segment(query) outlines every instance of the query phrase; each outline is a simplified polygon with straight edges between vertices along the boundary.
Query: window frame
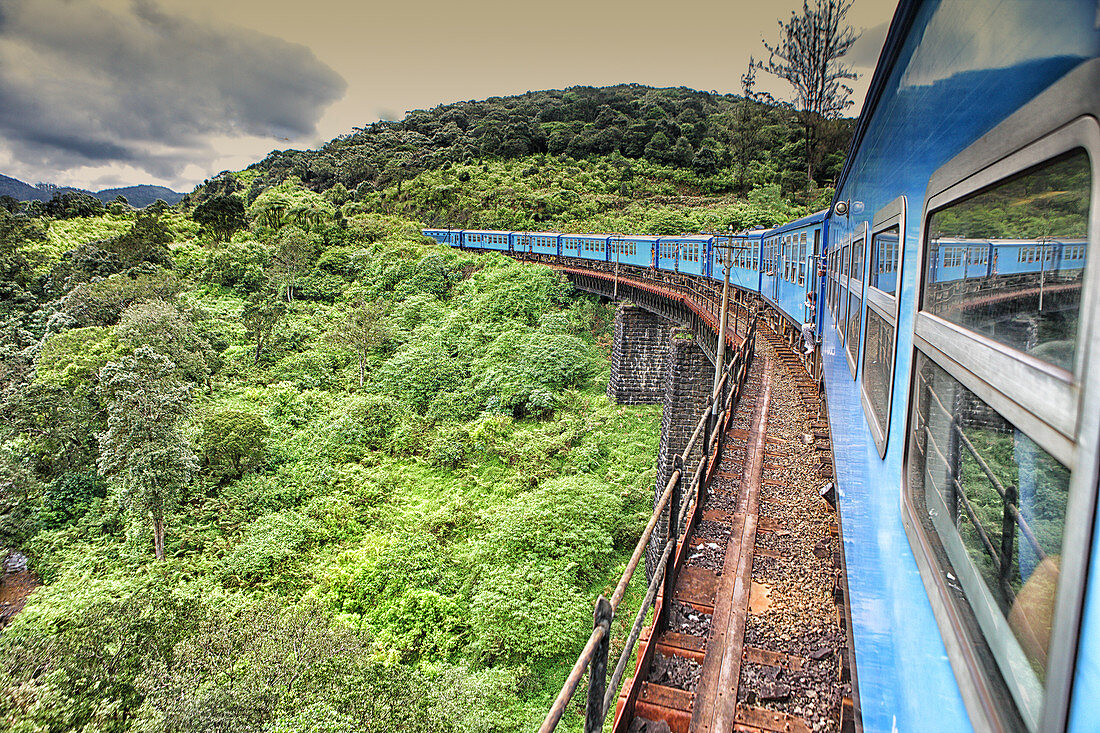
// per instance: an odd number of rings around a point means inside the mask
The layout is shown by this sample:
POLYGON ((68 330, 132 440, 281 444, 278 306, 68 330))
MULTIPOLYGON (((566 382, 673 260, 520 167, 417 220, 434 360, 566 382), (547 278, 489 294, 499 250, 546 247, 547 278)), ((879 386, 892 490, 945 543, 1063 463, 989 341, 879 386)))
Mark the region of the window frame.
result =
POLYGON ((868 229, 867 222, 862 222, 850 236, 850 245, 848 255, 847 269, 848 273, 845 278, 846 301, 845 308, 845 318, 843 327, 846 358, 853 380, 857 378, 860 356, 860 348, 862 344, 862 331, 864 324, 862 313, 864 298, 864 286, 866 278, 862 275, 866 270, 866 253, 868 238, 868 229), (860 289, 859 297, 860 305, 860 321, 855 334, 855 353, 852 352, 849 330, 849 320, 852 316, 851 308, 853 280, 860 289), (853 276, 856 255, 857 249, 862 251, 861 259, 859 264, 861 272, 858 278, 853 276))
MULTIPOLYGON (((881 208, 874 216, 867 242, 867 280, 864 291, 864 301, 868 311, 872 310, 893 328, 893 345, 891 350, 887 384, 888 388, 884 419, 885 429, 881 429, 876 420, 865 380, 867 351, 865 342, 862 357, 864 363, 860 379, 861 401, 866 419, 880 458, 885 458, 889 438, 897 363, 898 337, 899 294, 904 264, 905 236, 907 221, 907 202, 905 196, 901 196, 881 208), (892 295, 870 284, 870 269, 873 263, 874 241, 876 236, 896 226, 899 232, 896 259, 894 263, 895 291, 892 295)), ((867 328, 865 315, 863 329, 867 328)))
POLYGON ((909 493, 910 447, 916 391, 913 387, 919 351, 1068 468, 1071 474, 1063 535, 1063 551, 1043 695, 1036 728, 1061 731, 1067 723, 1096 502, 1100 432, 1100 370, 1085 371, 1084 364, 1100 359, 1100 288, 1100 163, 1100 129, 1095 116, 1100 107, 1100 61, 1094 59, 1078 66, 939 168, 932 176, 926 189, 916 256, 917 285, 906 416, 901 488, 902 520, 961 693, 975 728, 1001 728, 1009 718, 991 704, 1000 674, 983 668, 973 646, 979 641, 965 634, 964 622, 943 579, 909 493), (1094 252, 1083 274, 1077 348, 1072 371, 1067 371, 919 309, 926 284, 927 230, 931 217, 936 211, 1080 147, 1089 157, 1092 172, 1087 246, 1094 252))
POLYGON ((850 251, 852 239, 850 234, 840 241, 838 248, 837 305, 836 313, 837 317, 836 328, 841 346, 846 346, 847 316, 848 298, 846 264, 850 267, 850 251))

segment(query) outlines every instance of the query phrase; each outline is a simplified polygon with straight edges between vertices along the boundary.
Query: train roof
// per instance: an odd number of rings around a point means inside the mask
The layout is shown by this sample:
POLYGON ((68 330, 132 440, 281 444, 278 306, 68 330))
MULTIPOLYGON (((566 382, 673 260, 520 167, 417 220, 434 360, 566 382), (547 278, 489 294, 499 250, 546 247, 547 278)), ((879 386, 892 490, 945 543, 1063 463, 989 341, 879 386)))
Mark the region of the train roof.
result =
POLYGON ((895 64, 898 59, 920 5, 920 0, 900 0, 893 16, 866 95, 863 106, 859 114, 842 170, 835 184, 834 197, 826 212, 830 212, 840 199, 844 185, 851 171, 856 152, 859 148, 870 124, 876 108, 883 95, 895 64))
POLYGON ((687 241, 704 242, 709 242, 715 235, 694 234, 696 235, 667 235, 658 237, 654 237, 663 240, 687 241))
POLYGON ((767 231, 768 236, 781 233, 806 226, 823 222, 829 211, 827 208, 775 227, 767 231))

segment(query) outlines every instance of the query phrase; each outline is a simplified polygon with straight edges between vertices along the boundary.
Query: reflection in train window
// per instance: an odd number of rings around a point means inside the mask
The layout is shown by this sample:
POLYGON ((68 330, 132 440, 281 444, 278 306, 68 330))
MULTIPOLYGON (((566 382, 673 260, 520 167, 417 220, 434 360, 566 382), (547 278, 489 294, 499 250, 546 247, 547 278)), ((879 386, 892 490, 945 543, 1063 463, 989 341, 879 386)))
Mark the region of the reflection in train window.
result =
POLYGON ((878 428, 878 435, 886 436, 890 404, 894 346, 894 325, 886 320, 873 308, 869 307, 866 312, 867 318, 864 348, 862 384, 874 420, 878 428))
POLYGON ((1077 326, 1085 259, 1073 259, 1074 248, 1082 246, 1087 236, 1091 180, 1089 158, 1083 149, 1077 149, 934 212, 929 219, 923 310, 1071 371, 1077 344, 1077 326), (984 243, 992 253, 985 262, 971 264, 968 258, 956 257, 955 253, 984 243))
POLYGON ((874 235, 872 243, 870 269, 868 279, 868 285, 884 292, 892 294, 896 293, 898 249, 900 234, 900 227, 896 225, 874 235))
POLYGON ((908 490, 920 523, 933 541, 933 561, 952 592, 948 595, 965 624, 971 643, 986 642, 985 659, 992 673, 999 672, 1023 716, 1034 729, 1040 713, 1060 570, 1070 471, 963 385, 918 350, 912 406, 908 490))
POLYGON ((864 240, 860 239, 852 245, 851 256, 851 276, 849 281, 850 289, 847 316, 847 327, 846 342, 850 359, 850 364, 854 377, 857 370, 856 366, 859 352, 862 305, 862 283, 864 240))

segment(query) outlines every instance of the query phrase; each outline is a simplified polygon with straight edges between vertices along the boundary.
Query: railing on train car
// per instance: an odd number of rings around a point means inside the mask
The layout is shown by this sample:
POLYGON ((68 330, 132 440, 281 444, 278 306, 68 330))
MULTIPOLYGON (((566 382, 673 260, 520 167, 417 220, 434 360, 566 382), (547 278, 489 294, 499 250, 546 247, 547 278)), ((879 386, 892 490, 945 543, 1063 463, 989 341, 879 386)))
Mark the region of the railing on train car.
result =
MULTIPOLYGON (((1015 485, 1003 483, 964 431, 959 414, 950 410, 923 375, 917 374, 921 385, 932 398, 934 403, 950 422, 950 433, 945 455, 930 432, 926 431, 928 443, 949 471, 950 490, 957 502, 952 511, 957 512, 960 505, 978 537, 983 549, 996 568, 998 583, 1005 600, 1010 601, 1015 595, 1010 585, 1013 569, 1013 549, 1017 527, 1040 562, 1045 561, 1047 557, 1034 531, 1021 513, 1018 505, 1019 493, 1015 485), (1000 548, 996 548, 992 539, 980 520, 978 513, 959 478, 962 468, 962 452, 965 448, 1003 503, 1000 548)), ((918 422, 918 429, 924 427, 918 422)))
POLYGON ((663 585, 662 618, 654 618, 654 630, 668 616, 676 580, 676 546, 690 507, 700 513, 714 467, 720 454, 724 433, 741 396, 754 356, 754 346, 758 317, 754 316, 749 323, 744 341, 736 350, 683 452, 674 460, 675 468, 657 502, 653 512, 610 599, 600 595, 595 604, 593 631, 540 728, 540 733, 548 733, 555 729, 581 681, 585 668, 589 668, 589 681, 584 732, 602 731, 604 721, 617 697, 619 684, 641 634, 646 616, 656 603, 658 588, 663 585), (666 507, 668 511, 667 540, 623 649, 609 680, 607 674, 610 628, 627 588, 666 507), (688 488, 688 501, 682 501, 683 466, 689 461, 694 448, 701 436, 702 456, 688 488))

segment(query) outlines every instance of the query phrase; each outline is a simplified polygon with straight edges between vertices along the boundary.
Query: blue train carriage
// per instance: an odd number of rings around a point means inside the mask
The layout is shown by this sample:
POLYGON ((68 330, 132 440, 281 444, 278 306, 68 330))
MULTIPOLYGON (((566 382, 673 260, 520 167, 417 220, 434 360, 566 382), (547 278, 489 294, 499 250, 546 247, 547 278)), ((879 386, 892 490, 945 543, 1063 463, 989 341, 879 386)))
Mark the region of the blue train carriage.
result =
POLYGON ((463 230, 453 229, 423 229, 421 233, 435 240, 437 243, 444 244, 454 247, 458 247, 462 246, 463 230))
POLYGON ((730 281, 731 285, 749 292, 760 292, 761 247, 763 237, 767 230, 762 228, 727 235, 717 236, 712 246, 711 259, 711 277, 720 280, 724 280, 723 259, 728 256, 730 260, 730 281))
POLYGON ((513 232, 496 230, 464 230, 464 245, 470 247, 480 249, 487 249, 508 252, 513 250, 513 232))
POLYGON ((625 265, 631 265, 646 268, 653 266, 653 254, 656 238, 652 236, 621 234, 611 234, 609 240, 610 245, 609 254, 609 261, 625 265))
POLYGON ((823 363, 833 440, 859 704, 864 730, 1096 730, 1100 697, 1100 533, 1096 514, 1100 402, 1100 280, 1097 162, 1100 151, 1100 44, 1095 1, 902 2, 891 25, 828 217, 823 363), (984 280, 996 280, 997 288, 970 287, 984 280))
POLYGON ((561 237, 561 251, 563 256, 576 257, 592 260, 607 261, 609 254, 609 245, 610 237, 605 234, 566 234, 561 237))
POLYGON ((540 254, 561 256, 561 234, 549 232, 513 232, 513 247, 515 252, 529 254, 540 254))
POLYGON ((800 324, 811 318, 811 310, 806 306, 807 294, 816 291, 818 282, 815 274, 824 243, 826 209, 822 210, 770 230, 763 234, 764 265, 762 269, 761 294, 794 322, 800 324))
POLYGON ((663 236, 659 238, 657 243, 660 256, 658 268, 686 274, 708 276, 708 253, 715 237, 704 235, 683 235, 681 236, 663 236))

